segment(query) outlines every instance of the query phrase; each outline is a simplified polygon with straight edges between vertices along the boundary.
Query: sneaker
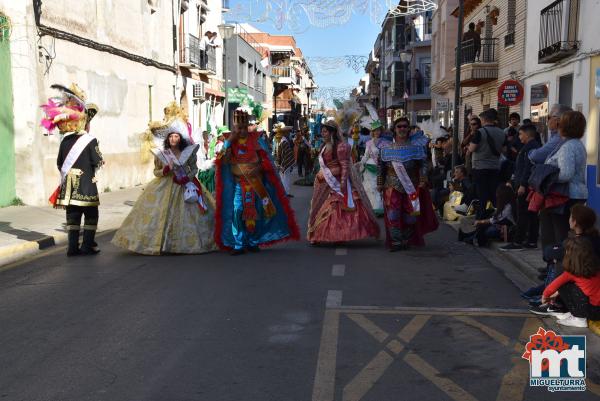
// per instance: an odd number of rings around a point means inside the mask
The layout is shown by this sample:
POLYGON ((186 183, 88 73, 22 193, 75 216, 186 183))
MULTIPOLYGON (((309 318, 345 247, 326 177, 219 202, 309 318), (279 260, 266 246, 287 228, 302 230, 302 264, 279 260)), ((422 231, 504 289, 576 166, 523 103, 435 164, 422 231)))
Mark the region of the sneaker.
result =
POLYGON ((533 250, 538 248, 538 247, 537 243, 525 243, 527 244, 523 244, 523 248, 530 250, 533 250))
POLYGON ((553 316, 557 317, 561 316, 566 313, 568 313, 568 310, 559 308, 552 304, 546 303, 547 304, 542 304, 538 306, 534 306, 529 309, 530 312, 537 315, 546 316, 553 316))
POLYGON ((502 251, 521 251, 524 249, 522 245, 515 243, 510 243, 506 245, 499 248, 502 251))
POLYGON ((572 316, 569 312, 568 316, 558 320, 557 323, 564 326, 583 328, 588 328, 587 319, 583 318, 572 316))

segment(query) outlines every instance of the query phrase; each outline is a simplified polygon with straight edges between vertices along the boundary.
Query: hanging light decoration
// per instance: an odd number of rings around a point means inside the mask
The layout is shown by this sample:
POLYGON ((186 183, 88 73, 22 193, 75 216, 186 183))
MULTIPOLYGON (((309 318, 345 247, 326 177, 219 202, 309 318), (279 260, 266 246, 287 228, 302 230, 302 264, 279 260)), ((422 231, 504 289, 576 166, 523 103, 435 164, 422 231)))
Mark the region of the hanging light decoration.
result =
POLYGON ((351 69, 356 73, 363 71, 368 61, 368 57, 361 55, 344 55, 346 56, 322 57, 307 57, 305 58, 313 73, 318 74, 329 75, 338 73, 345 68, 351 69))
POLYGON ((413 15, 436 10, 437 6, 436 2, 432 0, 403 0, 398 3, 398 1, 390 0, 386 0, 388 8, 390 14, 394 16, 413 15))
POLYGON ((336 101, 338 102, 342 102, 350 97, 351 93, 356 87, 349 86, 347 87, 320 87, 314 92, 313 97, 319 105, 324 105, 327 107, 333 107, 336 101))

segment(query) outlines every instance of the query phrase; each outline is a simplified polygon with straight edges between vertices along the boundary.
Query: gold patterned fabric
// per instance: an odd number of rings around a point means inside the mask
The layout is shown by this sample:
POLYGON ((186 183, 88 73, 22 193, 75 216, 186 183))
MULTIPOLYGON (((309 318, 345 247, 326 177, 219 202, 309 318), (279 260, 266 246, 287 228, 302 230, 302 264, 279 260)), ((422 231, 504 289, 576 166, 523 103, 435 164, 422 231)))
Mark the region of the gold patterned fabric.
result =
MULTIPOLYGON (((163 177, 163 164, 155 159, 155 179, 149 183, 118 231, 111 242, 117 246, 137 253, 149 255, 156 255, 168 253, 183 254, 198 254, 212 251, 216 249, 213 237, 215 214, 214 200, 208 191, 202 186, 204 200, 208 207, 207 213, 202 214, 197 204, 188 203, 184 202, 184 187, 175 183, 172 171, 163 177)), ((196 157, 191 157, 185 166, 186 172, 193 176, 197 171, 193 165, 196 157)))

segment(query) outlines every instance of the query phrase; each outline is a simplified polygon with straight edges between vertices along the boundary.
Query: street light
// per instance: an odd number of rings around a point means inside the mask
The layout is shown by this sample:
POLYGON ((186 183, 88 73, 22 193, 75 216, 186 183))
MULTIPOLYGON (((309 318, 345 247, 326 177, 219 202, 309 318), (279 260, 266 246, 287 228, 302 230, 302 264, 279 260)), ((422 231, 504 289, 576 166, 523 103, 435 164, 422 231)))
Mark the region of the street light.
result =
POLYGON ((225 23, 218 26, 219 32, 223 40, 223 71, 224 87, 225 97, 224 112, 225 116, 224 121, 224 125, 230 125, 229 116, 229 108, 228 89, 228 85, 226 65, 226 44, 228 40, 232 38, 235 32, 235 25, 227 23, 225 23))
MULTIPOLYGON (((408 51, 402 51, 400 54, 400 59, 404 64, 404 82, 406 86, 407 80, 407 70, 413 58, 413 53, 408 51)), ((407 99, 404 98, 404 94, 402 94, 404 101, 405 108, 405 112, 408 116, 408 103, 407 99)), ((405 94, 407 91, 405 87, 405 89, 405 94)), ((412 122, 412 117, 411 119, 411 124, 412 122)), ((410 91, 410 88, 407 89, 410 91)))
POLYGON ((308 95, 308 109, 307 111, 308 117, 310 120, 311 112, 311 96, 314 91, 318 89, 318 86, 315 85, 311 83, 309 87, 308 85, 305 89, 308 95))

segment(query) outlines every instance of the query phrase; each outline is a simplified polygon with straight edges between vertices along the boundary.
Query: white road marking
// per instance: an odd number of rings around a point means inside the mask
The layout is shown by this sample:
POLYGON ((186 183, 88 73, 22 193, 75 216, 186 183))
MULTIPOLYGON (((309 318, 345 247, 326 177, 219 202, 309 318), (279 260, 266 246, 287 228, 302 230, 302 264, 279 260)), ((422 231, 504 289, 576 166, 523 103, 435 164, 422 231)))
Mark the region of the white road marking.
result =
POLYGON ((327 294, 326 304, 326 308, 338 308, 341 306, 342 302, 342 295, 344 293, 340 290, 329 290, 327 294))
POLYGON ((336 248, 335 253, 336 256, 345 256, 349 253, 348 252, 347 248, 336 248))
POLYGON ((345 274, 345 265, 343 264, 334 264, 332 268, 332 276, 337 277, 343 277, 345 274))

